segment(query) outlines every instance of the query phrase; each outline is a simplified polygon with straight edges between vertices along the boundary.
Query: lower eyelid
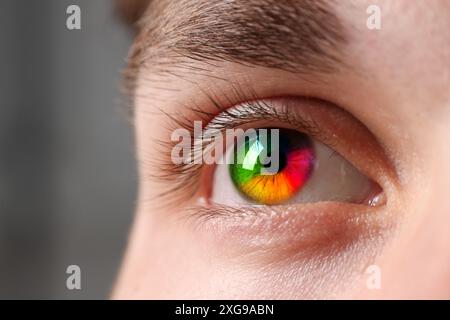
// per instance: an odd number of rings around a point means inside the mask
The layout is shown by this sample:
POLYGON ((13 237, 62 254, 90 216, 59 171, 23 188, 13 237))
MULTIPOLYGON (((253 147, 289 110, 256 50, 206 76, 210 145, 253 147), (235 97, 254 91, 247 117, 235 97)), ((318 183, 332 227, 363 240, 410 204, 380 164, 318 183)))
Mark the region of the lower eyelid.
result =
POLYGON ((294 255, 304 255, 305 257, 343 248, 356 241, 363 240, 372 240, 379 237, 392 227, 389 221, 385 216, 385 206, 371 207, 352 204, 332 202, 320 202, 322 203, 270 207, 264 206, 238 207, 217 206, 213 205, 209 208, 201 207, 193 207, 188 210, 196 226, 203 232, 199 233, 208 236, 221 247, 237 248, 235 253, 239 255, 247 253, 263 252, 271 253, 279 259, 281 254, 290 257, 294 255))

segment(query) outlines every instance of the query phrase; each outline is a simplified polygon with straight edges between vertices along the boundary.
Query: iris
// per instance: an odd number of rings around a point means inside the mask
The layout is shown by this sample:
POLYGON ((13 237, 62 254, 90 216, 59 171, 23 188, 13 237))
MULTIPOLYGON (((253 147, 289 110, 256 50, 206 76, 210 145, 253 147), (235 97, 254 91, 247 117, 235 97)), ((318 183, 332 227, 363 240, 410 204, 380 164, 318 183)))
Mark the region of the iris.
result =
MULTIPOLYGON (((298 131, 289 129, 277 129, 279 133, 277 141, 269 139, 261 139, 260 133, 252 139, 247 139, 239 145, 236 145, 233 151, 233 160, 229 167, 229 172, 234 185, 244 197, 257 203, 269 205, 280 204, 287 201, 291 198, 303 187, 310 177, 314 169, 315 157, 313 146, 310 138, 306 135, 298 131), (239 154, 245 155, 242 161, 239 161, 239 154), (268 158, 272 161, 276 161, 276 163, 268 162, 268 158)), ((268 128, 268 133, 275 128, 268 128)))

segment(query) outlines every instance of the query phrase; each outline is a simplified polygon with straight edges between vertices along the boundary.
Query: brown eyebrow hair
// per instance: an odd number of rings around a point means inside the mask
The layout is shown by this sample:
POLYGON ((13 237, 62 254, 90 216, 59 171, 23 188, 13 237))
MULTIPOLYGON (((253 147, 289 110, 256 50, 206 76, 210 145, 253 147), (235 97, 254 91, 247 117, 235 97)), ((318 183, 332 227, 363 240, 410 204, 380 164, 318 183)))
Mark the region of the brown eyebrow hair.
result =
POLYGON ((145 66, 154 72, 173 71, 176 66, 186 66, 187 61, 200 62, 229 61, 249 65, 280 69, 292 72, 330 72, 336 70, 337 66, 342 65, 342 50, 348 41, 345 30, 333 9, 334 0, 213 0, 121 0, 127 2, 139 2, 142 7, 134 7, 132 17, 135 21, 141 15, 137 27, 137 35, 129 55, 129 67, 126 76, 129 82, 129 88, 133 89, 138 71, 145 66))

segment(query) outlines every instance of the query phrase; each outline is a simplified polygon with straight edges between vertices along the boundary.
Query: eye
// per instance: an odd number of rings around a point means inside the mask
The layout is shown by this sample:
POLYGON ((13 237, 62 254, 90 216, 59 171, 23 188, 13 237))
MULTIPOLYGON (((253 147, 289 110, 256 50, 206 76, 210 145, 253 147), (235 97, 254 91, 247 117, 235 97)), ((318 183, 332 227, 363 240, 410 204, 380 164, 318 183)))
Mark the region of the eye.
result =
MULTIPOLYGON (((384 190, 389 190, 395 174, 377 140, 363 124, 346 111, 326 101, 302 97, 281 97, 266 99, 256 99, 226 107, 216 100, 211 101, 217 112, 199 106, 191 109, 190 115, 169 116, 172 123, 171 148, 162 149, 163 162, 155 162, 153 167, 159 170, 150 173, 168 186, 158 196, 161 201, 172 201, 176 198, 178 203, 185 203, 189 209, 216 214, 225 207, 235 210, 278 206, 301 203, 346 203, 370 206, 376 206, 388 203, 384 190), (256 134, 247 135, 252 129, 256 134)), ((165 146, 164 140, 160 146, 165 146)))
POLYGON ((368 203, 373 195, 379 193, 379 187, 372 181, 359 171, 343 157, 331 148, 304 133, 294 129, 280 128, 258 128, 253 137, 243 136, 238 138, 238 142, 227 150, 224 163, 218 164, 215 170, 213 182, 211 202, 226 205, 253 204, 270 205, 304 203, 331 201, 359 203, 368 203))

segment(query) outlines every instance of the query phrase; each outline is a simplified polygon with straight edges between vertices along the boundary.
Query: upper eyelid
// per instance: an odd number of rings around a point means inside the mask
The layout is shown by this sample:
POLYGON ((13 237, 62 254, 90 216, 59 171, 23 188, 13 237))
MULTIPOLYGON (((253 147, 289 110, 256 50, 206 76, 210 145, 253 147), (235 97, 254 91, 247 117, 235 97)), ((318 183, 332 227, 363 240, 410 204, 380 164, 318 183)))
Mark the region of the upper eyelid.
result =
POLYGON ((311 134, 319 134, 318 125, 313 119, 305 119, 292 114, 288 112, 287 108, 283 108, 282 110, 277 110, 267 102, 267 99, 258 100, 245 102, 235 107, 229 108, 211 121, 206 128, 207 131, 210 128, 222 130, 228 128, 232 128, 249 123, 256 120, 264 119, 271 120, 276 119, 285 122, 294 126, 300 130, 304 130, 311 134))
MULTIPOLYGON (((227 129, 233 129, 244 125, 248 125, 263 120, 276 120, 292 126, 296 129, 314 137, 333 148, 333 143, 328 140, 326 135, 323 135, 319 124, 312 118, 307 118, 298 113, 292 113, 289 109, 289 100, 284 97, 281 98, 274 97, 270 98, 264 98, 247 100, 229 108, 224 107, 217 101, 212 101, 220 113, 216 114, 204 110, 200 107, 189 108, 201 121, 207 123, 203 128, 205 134, 223 132, 227 129), (278 109, 271 105, 270 100, 283 99, 284 103, 283 107, 278 109)), ((194 126, 191 118, 183 115, 169 115, 170 120, 189 132, 194 139, 194 126)), ((317 102, 321 99, 304 97, 304 99, 317 102)))

